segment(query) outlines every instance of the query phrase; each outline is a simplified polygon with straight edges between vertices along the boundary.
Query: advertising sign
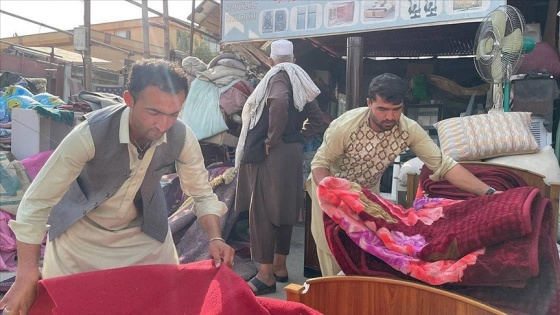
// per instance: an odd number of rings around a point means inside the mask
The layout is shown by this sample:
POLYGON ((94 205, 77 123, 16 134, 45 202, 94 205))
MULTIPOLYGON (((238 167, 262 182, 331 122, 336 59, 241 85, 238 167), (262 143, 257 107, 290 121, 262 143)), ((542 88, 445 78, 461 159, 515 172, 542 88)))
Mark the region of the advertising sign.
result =
POLYGON ((317 1, 305 0, 255 0, 251 1, 235 0, 222 0, 222 42, 238 42, 256 40, 268 40, 280 38, 292 38, 372 31, 387 29, 480 21, 489 13, 498 7, 506 4, 506 0, 375 0, 335 1, 321 0, 317 1))

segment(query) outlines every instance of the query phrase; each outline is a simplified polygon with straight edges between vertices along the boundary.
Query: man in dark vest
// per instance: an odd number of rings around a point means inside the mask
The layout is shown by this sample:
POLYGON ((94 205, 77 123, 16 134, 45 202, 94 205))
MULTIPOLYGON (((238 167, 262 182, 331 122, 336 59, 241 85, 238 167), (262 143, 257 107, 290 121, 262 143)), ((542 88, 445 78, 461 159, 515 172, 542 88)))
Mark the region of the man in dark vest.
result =
POLYGON ((220 217, 227 209, 212 191, 199 145, 192 131, 177 118, 187 94, 187 77, 180 67, 164 60, 147 59, 136 62, 131 69, 127 92, 123 93, 126 105, 114 105, 86 114, 85 121, 76 126, 61 143, 41 170, 23 197, 16 218, 9 223, 17 238, 18 266, 15 283, 0 302, 0 308, 12 314, 27 313, 35 298, 36 286, 39 279, 91 271, 137 265, 158 264, 178 264, 178 257, 167 221, 166 203, 160 184, 161 177, 175 166, 184 192, 195 200, 194 210, 205 229, 210 241, 209 250, 217 268, 222 262, 232 266, 234 250, 221 238, 220 217), (50 224, 42 272, 39 268, 40 246, 50 224))
POLYGON ((248 99, 243 108, 243 123, 236 154, 236 164, 242 165, 239 169, 235 208, 239 211, 249 210, 251 258, 259 265, 258 273, 248 283, 255 295, 269 294, 276 291, 276 282, 289 282, 286 262, 289 252, 293 226, 297 221, 298 210, 302 208, 303 198, 303 143, 312 138, 321 126, 323 119, 322 113, 315 99, 320 92, 304 69, 294 63, 293 44, 287 40, 277 40, 272 43, 270 60, 272 67, 263 78, 248 99))

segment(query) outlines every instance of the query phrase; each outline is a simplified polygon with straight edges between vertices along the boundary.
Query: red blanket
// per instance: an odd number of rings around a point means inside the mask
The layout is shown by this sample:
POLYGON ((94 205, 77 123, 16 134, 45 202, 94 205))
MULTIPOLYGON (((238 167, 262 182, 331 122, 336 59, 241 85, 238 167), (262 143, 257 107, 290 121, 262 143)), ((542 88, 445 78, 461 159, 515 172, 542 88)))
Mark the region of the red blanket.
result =
MULTIPOLYGON (((560 314, 559 284, 560 264, 553 233, 552 208, 549 200, 542 198, 536 189, 528 187, 511 189, 501 194, 471 199, 467 202, 455 202, 441 206, 441 216, 430 224, 406 223, 400 218, 387 218, 386 214, 403 213, 403 209, 389 203, 365 189, 361 191, 374 206, 378 215, 383 208, 385 217, 377 215, 373 216, 365 210, 355 211, 363 224, 376 231, 376 235, 386 244, 390 243, 382 237, 402 234, 401 241, 415 237, 416 242, 427 242, 415 253, 414 244, 410 245, 412 249, 406 264, 402 262, 402 251, 407 248, 403 243, 390 244, 400 252, 389 256, 386 250, 378 250, 380 242, 373 238, 369 242, 365 235, 356 243, 356 235, 367 234, 367 230, 361 229, 358 222, 338 212, 334 217, 329 205, 339 208, 361 208, 360 204, 366 204, 362 198, 358 204, 350 198, 351 194, 340 192, 341 184, 325 193, 323 180, 318 191, 319 198, 325 213, 324 217, 327 239, 332 252, 345 274, 356 275, 388 276, 412 280, 412 276, 422 279, 412 272, 402 273, 402 269, 410 270, 408 263, 423 266, 440 261, 455 261, 477 250, 483 250, 483 254, 477 253, 475 259, 461 266, 459 282, 444 284, 442 288, 471 296, 515 314, 560 314)), ((429 270, 437 272, 435 263, 429 270)))
POLYGON ((228 268, 224 266, 218 269, 212 266, 212 262, 208 260, 184 265, 160 265, 138 266, 91 272, 43 280, 39 282, 37 299, 29 315, 65 314, 135 314, 285 314, 321 314, 300 303, 255 297, 245 281, 228 268))
MULTIPOLYGON (((482 165, 475 165, 463 164, 463 166, 479 179, 490 186, 500 191, 504 191, 513 188, 527 186, 527 183, 519 176, 504 168, 494 166, 482 165)), ((421 191, 430 197, 439 197, 453 199, 467 199, 477 197, 474 194, 461 190, 445 180, 436 181, 432 181, 428 176, 434 173, 424 165, 421 170, 419 184, 419 191, 421 191)))

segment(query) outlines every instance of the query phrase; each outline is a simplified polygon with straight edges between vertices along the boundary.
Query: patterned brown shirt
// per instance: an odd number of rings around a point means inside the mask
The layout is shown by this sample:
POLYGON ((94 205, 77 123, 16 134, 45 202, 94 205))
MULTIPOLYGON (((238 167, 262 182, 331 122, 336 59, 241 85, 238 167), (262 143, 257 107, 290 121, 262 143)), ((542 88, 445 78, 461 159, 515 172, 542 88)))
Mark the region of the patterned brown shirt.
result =
POLYGON ((386 168, 394 162, 398 155, 408 147, 435 173, 431 177, 436 180, 442 178, 444 174, 456 164, 454 160, 443 154, 426 132, 419 124, 403 115, 402 114, 399 122, 393 129, 383 132, 377 132, 371 129, 368 123, 370 111, 366 106, 348 111, 332 122, 325 133, 324 140, 317 152, 311 164, 311 168, 323 167, 330 171, 331 176, 348 179, 370 189, 378 194, 380 179, 386 168))

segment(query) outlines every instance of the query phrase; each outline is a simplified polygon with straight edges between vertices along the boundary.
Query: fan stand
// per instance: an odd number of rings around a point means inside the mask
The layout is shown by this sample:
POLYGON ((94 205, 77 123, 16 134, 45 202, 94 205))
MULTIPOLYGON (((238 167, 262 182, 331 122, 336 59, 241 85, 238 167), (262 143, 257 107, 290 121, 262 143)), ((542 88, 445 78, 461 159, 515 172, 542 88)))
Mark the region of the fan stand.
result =
POLYGON ((494 83, 492 86, 492 110, 506 111, 504 109, 504 95, 503 84, 501 83, 494 83))
POLYGON ((511 76, 513 73, 511 64, 507 64, 507 66, 505 70, 505 79, 503 85, 503 106, 504 112, 509 112, 510 110, 510 102, 511 80, 511 76))

